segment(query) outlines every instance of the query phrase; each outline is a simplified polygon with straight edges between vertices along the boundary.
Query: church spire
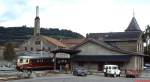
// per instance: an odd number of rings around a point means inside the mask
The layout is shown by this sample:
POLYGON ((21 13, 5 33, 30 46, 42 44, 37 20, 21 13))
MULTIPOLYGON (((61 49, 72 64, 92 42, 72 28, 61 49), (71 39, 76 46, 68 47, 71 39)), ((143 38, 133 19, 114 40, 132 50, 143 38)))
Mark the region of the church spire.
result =
POLYGON ((136 20, 134 14, 135 16, 134 10, 133 12, 133 16, 131 21, 129 25, 125 31, 128 32, 130 32, 133 31, 131 32, 136 31, 141 31, 141 30, 136 20))
POLYGON ((40 35, 40 23, 39 12, 39 8, 40 7, 36 6, 36 15, 34 23, 34 36, 36 36, 40 35))
POLYGON ((39 8, 40 7, 36 6, 36 17, 39 17, 39 8))
POLYGON ((133 17, 135 17, 135 13, 133 8, 133 17))

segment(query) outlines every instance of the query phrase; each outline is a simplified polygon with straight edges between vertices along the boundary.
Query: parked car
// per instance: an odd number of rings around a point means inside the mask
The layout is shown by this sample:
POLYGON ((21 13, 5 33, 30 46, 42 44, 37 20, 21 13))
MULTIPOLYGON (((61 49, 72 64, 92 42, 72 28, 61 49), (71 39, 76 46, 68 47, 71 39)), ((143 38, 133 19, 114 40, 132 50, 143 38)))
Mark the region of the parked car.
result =
POLYGON ((5 65, 1 65, 0 67, 0 71, 15 71, 15 67, 10 67, 5 65))
POLYGON ((144 70, 150 70, 150 64, 144 64, 144 70))
POLYGON ((77 67, 79 68, 74 68, 72 73, 73 73, 74 76, 86 76, 88 72, 87 69, 86 69, 82 67, 77 67))
POLYGON ((119 69, 117 65, 104 65, 104 70, 103 68, 104 75, 105 77, 110 76, 111 76, 115 77, 120 76, 121 71, 119 69))

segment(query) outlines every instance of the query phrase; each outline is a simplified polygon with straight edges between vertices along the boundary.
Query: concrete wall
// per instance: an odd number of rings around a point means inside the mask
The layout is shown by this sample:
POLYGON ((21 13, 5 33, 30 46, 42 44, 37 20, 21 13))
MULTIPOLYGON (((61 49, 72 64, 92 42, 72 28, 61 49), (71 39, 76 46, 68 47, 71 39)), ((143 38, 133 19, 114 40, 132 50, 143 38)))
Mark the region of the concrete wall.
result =
POLYGON ((23 43, 25 44, 23 44, 19 47, 23 50, 25 50, 25 46, 29 52, 30 50, 31 52, 31 46, 33 49, 33 51, 40 50, 44 48, 46 50, 52 49, 51 50, 56 48, 58 47, 52 44, 49 44, 45 41, 43 40, 39 37, 34 37, 30 39, 25 42, 23 43), (42 43, 38 45, 34 43, 37 41, 40 41, 42 43))
POLYGON ((143 70, 143 63, 144 65, 143 59, 144 61, 143 56, 133 56, 129 59, 131 60, 125 64, 126 69, 130 69, 143 70))

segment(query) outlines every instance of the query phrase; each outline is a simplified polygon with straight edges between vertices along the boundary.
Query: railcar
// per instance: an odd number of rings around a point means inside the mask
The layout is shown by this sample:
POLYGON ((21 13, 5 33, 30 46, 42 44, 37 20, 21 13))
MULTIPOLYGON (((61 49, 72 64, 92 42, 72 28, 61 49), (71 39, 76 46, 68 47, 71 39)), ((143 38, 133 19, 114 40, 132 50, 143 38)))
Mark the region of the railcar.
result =
POLYGON ((27 71, 38 70, 52 70, 53 68, 53 64, 54 66, 52 59, 53 61, 53 58, 49 56, 45 56, 41 55, 43 56, 39 55, 27 55, 25 56, 19 56, 16 61, 16 68, 18 71, 22 71, 27 70, 27 71))

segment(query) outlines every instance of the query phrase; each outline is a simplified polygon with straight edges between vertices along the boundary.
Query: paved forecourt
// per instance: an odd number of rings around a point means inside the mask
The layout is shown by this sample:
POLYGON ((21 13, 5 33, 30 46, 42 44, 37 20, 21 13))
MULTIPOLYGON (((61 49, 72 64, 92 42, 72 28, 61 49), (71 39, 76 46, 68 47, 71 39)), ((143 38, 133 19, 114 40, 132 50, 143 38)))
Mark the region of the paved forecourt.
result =
POLYGON ((119 77, 115 78, 111 77, 107 77, 96 75, 89 75, 85 77, 83 76, 84 77, 80 76, 73 76, 70 74, 64 74, 60 75, 55 77, 56 76, 48 77, 37 77, 29 79, 16 80, 6 81, 9 82, 140 82, 141 79, 141 82, 150 82, 150 78, 131 78, 119 77))

